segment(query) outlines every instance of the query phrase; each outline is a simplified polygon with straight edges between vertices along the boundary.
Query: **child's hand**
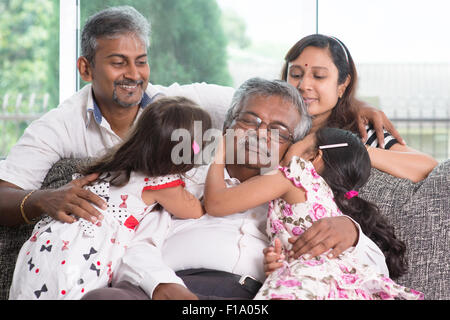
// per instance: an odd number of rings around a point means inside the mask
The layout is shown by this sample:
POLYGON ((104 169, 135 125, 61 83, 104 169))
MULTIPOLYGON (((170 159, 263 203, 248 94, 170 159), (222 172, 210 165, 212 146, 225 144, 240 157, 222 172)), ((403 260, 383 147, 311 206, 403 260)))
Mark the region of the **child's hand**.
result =
POLYGON ((314 157, 314 147, 316 143, 316 138, 315 133, 309 133, 306 137, 290 146, 286 154, 282 160, 281 165, 285 166, 289 165, 290 160, 291 161, 292 157, 297 156, 309 161, 314 157))
POLYGON ((266 248, 263 250, 264 256, 264 262, 263 260, 265 274, 268 276, 274 271, 279 268, 283 266, 283 262, 285 258, 284 254, 282 254, 281 246, 281 242, 277 237, 275 240, 275 248, 271 246, 266 248))

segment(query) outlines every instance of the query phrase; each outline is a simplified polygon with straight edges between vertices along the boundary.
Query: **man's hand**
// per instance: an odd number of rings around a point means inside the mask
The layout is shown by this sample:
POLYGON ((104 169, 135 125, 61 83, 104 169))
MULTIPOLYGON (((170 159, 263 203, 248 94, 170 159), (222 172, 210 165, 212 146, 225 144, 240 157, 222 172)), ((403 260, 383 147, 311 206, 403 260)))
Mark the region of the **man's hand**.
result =
POLYGON ((179 284, 171 283, 161 283, 154 289, 152 299, 155 300, 199 300, 197 296, 190 291, 190 290, 179 284))
POLYGON ((265 275, 268 276, 274 271, 283 266, 283 260, 285 260, 285 258, 284 254, 282 254, 281 246, 281 242, 277 237, 274 242, 275 247, 270 246, 266 248, 263 250, 264 256, 264 260, 263 260, 265 275))
POLYGON ((296 259, 303 255, 307 260, 317 256, 332 249, 328 254, 329 259, 339 256, 344 251, 352 246, 356 245, 358 238, 358 230, 355 224, 347 217, 341 216, 337 217, 324 218, 315 222, 300 236, 291 237, 288 241, 294 245, 289 253, 289 257, 296 259))
POLYGON ((380 146, 384 148, 384 134, 383 129, 387 130, 401 145, 407 145, 392 123, 387 117, 384 112, 378 109, 369 106, 362 102, 359 106, 358 111, 357 117, 359 131, 361 135, 363 141, 366 142, 367 138, 367 132, 364 126, 369 122, 373 125, 380 146))
POLYGON ((91 205, 94 204, 100 208, 105 210, 107 208, 107 204, 102 198, 88 190, 82 188, 98 178, 98 174, 90 174, 90 175, 74 180, 67 184, 57 189, 51 190, 40 190, 34 193, 30 198, 33 202, 35 206, 39 207, 41 212, 45 213, 57 220, 68 223, 72 223, 77 220, 69 214, 73 214, 78 217, 95 223, 103 218, 102 214, 91 205))

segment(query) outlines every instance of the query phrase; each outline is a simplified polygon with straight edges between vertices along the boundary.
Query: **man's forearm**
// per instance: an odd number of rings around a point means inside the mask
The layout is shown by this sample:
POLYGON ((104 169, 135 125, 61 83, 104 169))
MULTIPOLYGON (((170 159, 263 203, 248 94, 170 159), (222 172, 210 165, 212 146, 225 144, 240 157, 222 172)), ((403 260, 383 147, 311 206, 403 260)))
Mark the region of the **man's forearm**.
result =
POLYGON ((25 220, 22 215, 21 206, 23 203, 23 212, 27 220, 31 220, 38 217, 42 214, 38 208, 34 204, 34 198, 37 191, 25 198, 32 190, 23 190, 12 184, 2 181, 0 184, 0 225, 9 226, 16 226, 25 223, 25 220))

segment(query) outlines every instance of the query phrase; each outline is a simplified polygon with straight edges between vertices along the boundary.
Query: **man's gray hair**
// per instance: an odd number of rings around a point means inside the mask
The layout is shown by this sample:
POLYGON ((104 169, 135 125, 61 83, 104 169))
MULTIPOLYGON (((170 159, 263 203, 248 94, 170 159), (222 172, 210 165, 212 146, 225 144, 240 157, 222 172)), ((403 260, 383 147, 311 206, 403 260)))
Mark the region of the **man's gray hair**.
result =
POLYGON ((225 120, 223 129, 225 130, 231 127, 233 122, 252 97, 257 96, 261 96, 265 97, 270 96, 278 96, 290 103, 296 108, 300 115, 300 121, 295 128, 293 134, 293 138, 295 142, 304 138, 311 128, 311 116, 307 113, 307 108, 300 94, 296 88, 284 81, 280 80, 275 80, 271 81, 256 77, 245 81, 235 92, 225 120))
POLYGON ((118 6, 116 7, 111 7, 101 11, 89 17, 83 29, 81 40, 81 53, 91 64, 94 63, 94 59, 97 47, 97 39, 102 38, 106 38, 113 39, 121 35, 134 34, 138 36, 148 49, 150 42, 150 23, 144 16, 131 6, 118 6))

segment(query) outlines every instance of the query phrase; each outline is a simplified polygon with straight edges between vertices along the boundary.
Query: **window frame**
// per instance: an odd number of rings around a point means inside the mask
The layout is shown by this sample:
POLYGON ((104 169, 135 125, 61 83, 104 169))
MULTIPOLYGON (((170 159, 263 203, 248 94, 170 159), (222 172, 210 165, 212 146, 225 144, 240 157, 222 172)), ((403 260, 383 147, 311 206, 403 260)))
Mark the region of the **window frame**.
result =
POLYGON ((60 51, 59 64, 60 68, 59 81, 60 90, 59 91, 59 99, 60 103, 76 93, 79 89, 79 75, 76 63, 80 50, 79 42, 80 28, 80 5, 79 0, 60 0, 60 37, 59 45, 60 51))

